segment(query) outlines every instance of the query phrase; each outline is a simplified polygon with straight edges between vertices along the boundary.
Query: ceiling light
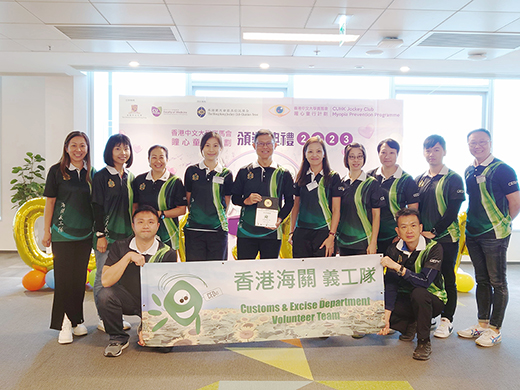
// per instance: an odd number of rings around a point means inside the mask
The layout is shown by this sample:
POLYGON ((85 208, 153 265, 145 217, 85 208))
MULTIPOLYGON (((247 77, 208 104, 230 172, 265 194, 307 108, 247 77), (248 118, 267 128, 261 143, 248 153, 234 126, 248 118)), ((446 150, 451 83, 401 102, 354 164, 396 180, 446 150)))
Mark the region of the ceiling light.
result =
POLYGON ((406 73, 410 71, 410 68, 407 66, 402 66, 400 69, 400 70, 402 73, 406 73))
POLYGON ((348 23, 350 19, 351 19, 353 15, 340 14, 339 13, 334 22, 334 24, 338 24, 339 25, 348 23))
POLYGON ((267 69, 271 66, 267 63, 262 63, 258 66, 262 69, 267 69))
POLYGON ((356 66, 355 65, 354 69, 364 69, 364 66, 360 65, 356 66))
POLYGON ((138 67, 140 65, 139 62, 135 61, 131 61, 130 63, 129 61, 129 66, 134 67, 138 67))
POLYGON ((468 53, 468 59, 472 60, 477 61, 485 60, 487 57, 487 53, 468 53))
POLYGON ((383 48, 397 48, 403 45, 404 41, 403 40, 396 37, 385 37, 379 42, 378 47, 383 48))
POLYGON ((243 32, 243 40, 268 41, 302 42, 329 42, 333 43, 344 42, 355 42, 359 37, 359 35, 328 34, 322 34, 276 33, 243 32))
POLYGON ((379 55, 383 53, 383 50, 370 50, 365 53, 370 56, 374 56, 379 55))

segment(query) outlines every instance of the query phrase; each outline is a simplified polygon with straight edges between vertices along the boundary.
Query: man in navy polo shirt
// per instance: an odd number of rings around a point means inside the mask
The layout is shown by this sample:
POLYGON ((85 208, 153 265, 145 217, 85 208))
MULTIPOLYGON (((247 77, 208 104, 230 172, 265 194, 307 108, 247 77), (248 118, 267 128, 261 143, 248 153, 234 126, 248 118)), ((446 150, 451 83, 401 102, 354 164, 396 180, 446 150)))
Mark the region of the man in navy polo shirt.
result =
POLYGON ((237 233, 237 256, 239 260, 248 259, 255 259, 259 251, 261 259, 269 259, 278 258, 281 244, 281 229, 280 225, 290 213, 294 204, 293 185, 293 179, 289 171, 273 161, 272 156, 277 145, 272 132, 266 129, 261 129, 254 136, 254 148, 258 157, 256 161, 240 169, 233 186, 231 199, 234 204, 242 207, 237 233), (257 205, 265 197, 278 198, 279 202, 277 223, 275 228, 260 227, 255 225, 255 217, 257 209, 257 205))
POLYGON ((467 191, 469 198, 466 231, 467 238, 466 243, 471 260, 474 266, 477 285, 476 295, 478 314, 478 324, 464 330, 458 331, 459 336, 465 338, 476 338, 476 344, 485 347, 491 347, 501 342, 501 328, 508 300, 508 291, 506 275, 507 250, 511 232, 511 222, 518 214, 520 210, 520 194, 516 174, 513 169, 500 160, 496 159, 491 153, 491 137, 490 132, 484 129, 478 129, 470 132, 467 138, 470 152, 475 158, 474 163, 466 169, 465 176, 467 191))

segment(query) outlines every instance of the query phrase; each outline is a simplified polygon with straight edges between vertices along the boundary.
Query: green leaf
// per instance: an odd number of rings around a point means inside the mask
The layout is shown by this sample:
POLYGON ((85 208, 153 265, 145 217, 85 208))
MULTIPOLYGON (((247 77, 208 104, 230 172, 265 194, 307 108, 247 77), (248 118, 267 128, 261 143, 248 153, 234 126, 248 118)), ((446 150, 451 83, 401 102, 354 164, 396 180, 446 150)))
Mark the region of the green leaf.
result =
POLYGON ((31 160, 27 158, 24 158, 24 159, 29 165, 31 162, 31 160))
POLYGON ((162 306, 160 298, 155 294, 152 294, 152 298, 156 305, 158 306, 162 306))
POLYGON ((45 171, 45 169, 42 165, 38 165, 37 168, 42 171, 45 171))
POLYGON ((32 158, 33 157, 33 153, 31 152, 27 152, 26 155, 32 158))
POLYGON ((14 184, 19 180, 16 179, 12 179, 14 180, 11 180, 10 184, 14 184))
POLYGON ((155 310, 149 310, 148 313, 153 316, 159 316, 163 313, 161 311, 155 310))
POLYGON ((152 332, 156 332, 158 330, 166 323, 168 319, 166 318, 165 318, 159 322, 153 327, 152 332))
POLYGON ((20 167, 13 167, 12 169, 12 173, 16 173, 15 174, 21 171, 23 169, 20 167))

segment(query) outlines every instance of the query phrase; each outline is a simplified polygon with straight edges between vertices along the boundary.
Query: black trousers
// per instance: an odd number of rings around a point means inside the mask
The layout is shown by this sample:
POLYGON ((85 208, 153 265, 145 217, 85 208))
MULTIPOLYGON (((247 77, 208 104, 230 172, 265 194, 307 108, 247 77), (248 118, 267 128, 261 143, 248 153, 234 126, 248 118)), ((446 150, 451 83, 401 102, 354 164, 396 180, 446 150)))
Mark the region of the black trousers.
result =
POLYGON ((340 256, 347 256, 362 255, 366 255, 367 253, 366 248, 364 249, 354 249, 342 247, 339 247, 339 250, 340 256))
POLYGON ((449 242, 447 243, 438 243, 442 246, 443 252, 443 259, 441 267, 441 272, 443 276, 448 300, 442 313, 442 317, 446 318, 452 322, 453 322, 453 317, 456 309, 457 301, 457 297, 456 276, 454 270, 458 252, 459 242, 449 242))
POLYGON ((317 230, 301 228, 296 228, 293 235, 293 258, 323 257, 325 257, 326 251, 326 247, 319 249, 329 234, 329 229, 325 228, 317 230))
POLYGON ((390 318, 390 328, 394 329, 404 334, 409 323, 417 322, 417 339, 429 339, 430 333, 431 319, 439 315, 444 308, 444 303, 425 288, 417 287, 409 294, 403 293, 399 293, 397 297, 395 305, 390 318))
POLYGON ((186 256, 186 261, 222 260, 227 260, 228 256, 228 233, 222 230, 210 231, 200 231, 188 229, 184 229, 186 256))
POLYGON ((123 329, 123 315, 136 315, 141 317, 141 302, 123 286, 116 284, 108 288, 103 287, 99 292, 98 297, 98 311, 100 316, 103 321, 106 333, 110 335, 110 340, 125 343, 129 340, 129 335, 123 329))
POLYGON ((84 322, 83 313, 83 305, 88 264, 92 247, 92 239, 86 239, 88 240, 64 242, 53 242, 52 246, 54 257, 54 272, 55 284, 50 329, 61 330, 65 313, 72 323, 73 327, 84 322))
POLYGON ((377 243, 377 253, 385 254, 385 253, 387 249, 392 243, 394 239, 395 238, 390 238, 392 239, 382 240, 378 240, 377 243))
POLYGON ((274 259, 278 258, 281 245, 281 240, 275 239, 247 238, 237 237, 237 256, 238 260, 242 260, 255 259, 258 253, 260 252, 260 259, 274 259))

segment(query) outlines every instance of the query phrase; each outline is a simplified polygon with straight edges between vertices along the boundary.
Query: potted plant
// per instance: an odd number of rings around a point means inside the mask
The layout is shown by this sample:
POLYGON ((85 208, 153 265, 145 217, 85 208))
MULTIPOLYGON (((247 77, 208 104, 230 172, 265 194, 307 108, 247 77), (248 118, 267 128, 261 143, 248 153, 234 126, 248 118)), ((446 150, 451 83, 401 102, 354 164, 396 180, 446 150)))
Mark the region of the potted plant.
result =
POLYGON ((12 168, 12 173, 17 174, 18 178, 11 180, 10 184, 12 185, 11 190, 16 192, 12 195, 11 200, 14 209, 23 205, 28 200, 42 196, 45 187, 44 178, 45 168, 40 163, 46 160, 39 154, 34 154, 30 152, 26 152, 25 163, 23 166, 17 166, 12 168))

